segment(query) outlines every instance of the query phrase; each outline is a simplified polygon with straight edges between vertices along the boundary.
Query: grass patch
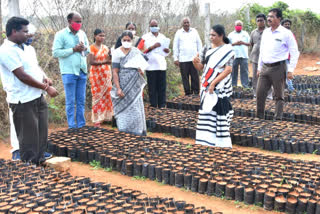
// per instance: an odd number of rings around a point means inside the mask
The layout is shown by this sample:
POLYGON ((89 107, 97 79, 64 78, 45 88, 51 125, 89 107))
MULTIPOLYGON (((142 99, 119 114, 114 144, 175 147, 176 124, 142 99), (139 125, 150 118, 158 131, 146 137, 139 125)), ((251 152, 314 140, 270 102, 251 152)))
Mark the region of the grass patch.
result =
POLYGON ((131 178, 133 179, 131 180, 138 180, 145 181, 147 178, 144 176, 135 176, 131 178))

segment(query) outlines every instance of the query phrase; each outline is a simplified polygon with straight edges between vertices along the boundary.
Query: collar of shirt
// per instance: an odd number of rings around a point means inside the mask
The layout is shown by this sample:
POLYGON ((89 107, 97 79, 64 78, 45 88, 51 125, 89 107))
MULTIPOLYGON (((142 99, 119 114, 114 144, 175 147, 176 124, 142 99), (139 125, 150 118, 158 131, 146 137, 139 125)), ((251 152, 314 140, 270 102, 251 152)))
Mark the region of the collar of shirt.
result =
POLYGON ((9 46, 13 47, 17 47, 21 49, 22 50, 24 50, 24 44, 23 44, 20 46, 16 43, 13 42, 8 39, 5 39, 4 43, 9 46))
POLYGON ((189 33, 193 31, 193 27, 192 29, 190 26, 189 31, 185 31, 184 28, 181 28, 182 32, 189 33))
POLYGON ((282 32, 287 30, 287 29, 280 25, 274 30, 273 32, 271 27, 270 27, 265 30, 267 30, 272 33, 278 32, 282 32))

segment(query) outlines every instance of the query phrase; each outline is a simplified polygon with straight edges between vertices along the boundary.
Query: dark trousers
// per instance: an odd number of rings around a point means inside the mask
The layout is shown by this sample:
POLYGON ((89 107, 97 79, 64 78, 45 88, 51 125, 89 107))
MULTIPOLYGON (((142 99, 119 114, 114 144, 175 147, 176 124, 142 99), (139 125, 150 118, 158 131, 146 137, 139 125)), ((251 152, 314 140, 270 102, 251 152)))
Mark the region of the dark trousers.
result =
POLYGON ((13 114, 13 119, 19 144, 20 150, 19 148, 21 159, 22 161, 31 162, 35 164, 38 164, 44 161, 44 153, 47 148, 48 126, 48 111, 47 104, 44 97, 42 95, 41 97, 26 103, 10 104, 11 109, 13 114))
POLYGON ((280 65, 272 67, 268 67, 264 64, 259 75, 257 86, 257 115, 258 117, 263 119, 265 118, 264 113, 265 115, 265 104, 266 98, 269 90, 273 85, 274 94, 274 98, 276 103, 275 114, 275 119, 282 119, 283 110, 284 102, 284 90, 285 86, 286 74, 287 67, 286 63, 284 63, 280 64, 280 65))
POLYGON ((182 78, 184 89, 186 95, 191 94, 199 94, 200 87, 199 74, 199 73, 194 66, 192 62, 180 62, 179 64, 181 76, 182 78), (190 76, 191 78, 191 89, 190 87, 189 78, 190 76))
POLYGON ((166 71, 162 70, 155 70, 151 71, 146 71, 148 87, 149 94, 149 98, 151 106, 161 108, 166 106, 166 71))
POLYGON ((258 67, 258 63, 256 63, 252 62, 252 69, 253 75, 252 80, 252 84, 254 95, 256 95, 256 91, 258 79, 257 71, 258 67))

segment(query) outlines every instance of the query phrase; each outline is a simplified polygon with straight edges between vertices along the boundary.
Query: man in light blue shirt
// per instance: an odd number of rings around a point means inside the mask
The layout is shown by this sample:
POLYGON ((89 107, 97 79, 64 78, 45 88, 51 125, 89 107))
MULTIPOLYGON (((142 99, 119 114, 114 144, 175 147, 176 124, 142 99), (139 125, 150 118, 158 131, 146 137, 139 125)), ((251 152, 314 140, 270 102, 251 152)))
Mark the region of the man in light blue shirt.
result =
POLYGON ((69 128, 80 128, 85 126, 85 97, 87 77, 87 69, 86 56, 88 52, 89 43, 86 35, 81 29, 82 21, 81 14, 74 12, 67 15, 69 26, 56 33, 53 45, 53 56, 59 58, 59 64, 65 91, 66 113, 69 128), (76 121, 75 118, 75 104, 76 106, 76 121))
POLYGON ((235 58, 233 63, 232 74, 232 84, 233 86, 237 86, 238 74, 239 66, 240 64, 240 75, 241 83, 243 87, 248 88, 249 79, 248 78, 248 46, 250 46, 250 37, 248 33, 242 29, 243 24, 242 21, 238 20, 235 23, 235 31, 231 32, 228 36, 235 52, 235 58))

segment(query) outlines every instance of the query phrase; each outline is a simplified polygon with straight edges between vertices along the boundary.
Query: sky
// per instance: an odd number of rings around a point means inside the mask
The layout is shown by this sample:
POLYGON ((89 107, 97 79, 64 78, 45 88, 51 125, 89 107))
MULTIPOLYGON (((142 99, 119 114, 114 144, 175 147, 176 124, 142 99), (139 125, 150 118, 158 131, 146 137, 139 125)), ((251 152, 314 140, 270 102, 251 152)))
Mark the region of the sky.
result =
MULTIPOLYGON (((240 8, 249 4, 257 3, 264 6, 270 6, 274 3, 278 1, 279 0, 197 0, 199 1, 201 5, 200 10, 201 10, 201 14, 203 14, 204 8, 204 3, 210 2, 211 6, 211 10, 210 8, 211 13, 228 12, 233 12, 240 8)), ((281 0, 284 2, 288 4, 289 5, 289 9, 300 9, 305 10, 309 9, 314 12, 320 14, 320 4, 319 0, 281 0)), ((21 12, 26 7, 28 3, 26 2, 33 2, 30 0, 20 0, 20 6, 21 12)), ((2 9, 3 15, 7 15, 8 11, 6 7, 7 5, 7 1, 9 0, 3 0, 2 9)), ((180 1, 182 0, 178 0, 176 1, 180 1)), ((187 0, 190 1, 192 0, 187 0)))
MULTIPOLYGON (((258 3, 259 4, 266 7, 270 6, 279 0, 199 0, 203 7, 204 3, 205 3, 209 2, 211 7, 210 9, 211 13, 214 12, 225 11, 234 12, 235 10, 240 8, 248 4, 258 3)), ((309 9, 314 12, 320 14, 320 4, 319 0, 281 0, 281 1, 286 3, 289 5, 289 9, 300 9, 305 10, 309 9)))

